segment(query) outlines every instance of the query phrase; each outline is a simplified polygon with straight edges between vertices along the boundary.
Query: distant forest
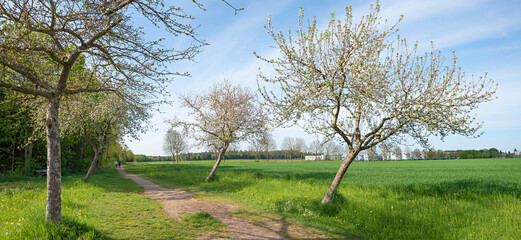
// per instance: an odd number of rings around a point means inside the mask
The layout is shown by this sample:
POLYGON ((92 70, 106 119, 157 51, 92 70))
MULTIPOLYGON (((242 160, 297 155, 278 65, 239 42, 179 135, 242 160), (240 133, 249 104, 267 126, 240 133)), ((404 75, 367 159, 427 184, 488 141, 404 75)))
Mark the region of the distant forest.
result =
MULTIPOLYGON (((432 156, 428 156, 424 159, 462 159, 485 158, 502 158, 509 157, 507 158, 521 157, 521 156, 516 155, 512 152, 504 152, 500 151, 495 148, 490 149, 476 150, 457 150, 443 151, 444 155, 443 157, 436 155, 432 156)), ((288 160, 290 159, 288 151, 278 150, 269 152, 269 159, 267 159, 267 153, 259 153, 252 151, 230 151, 226 153, 225 158, 230 160, 239 159, 260 160, 264 160, 284 159, 288 160)), ((180 156, 183 161, 212 160, 215 160, 217 156, 217 152, 201 152, 199 153, 185 153, 180 156)), ((139 162, 162 161, 173 161, 173 156, 157 156, 133 155, 134 161, 139 162)), ((304 152, 295 152, 291 154, 293 160, 303 160, 305 156, 314 154, 310 153, 304 152)))

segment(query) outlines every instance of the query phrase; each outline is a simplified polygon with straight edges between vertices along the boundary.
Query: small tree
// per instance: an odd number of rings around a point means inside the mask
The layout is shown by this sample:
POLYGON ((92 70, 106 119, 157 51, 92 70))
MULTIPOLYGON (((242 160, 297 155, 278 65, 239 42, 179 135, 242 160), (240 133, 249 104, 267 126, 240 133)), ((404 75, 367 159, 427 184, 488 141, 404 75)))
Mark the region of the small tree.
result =
POLYGON ((309 151, 312 152, 315 156, 319 156, 322 152, 322 145, 320 140, 316 139, 310 143, 309 147, 309 151))
POLYGON ((413 159, 417 160, 418 159, 421 157, 421 151, 417 148, 415 148, 412 153, 412 155, 413 159))
POLYGON ((369 159, 370 160, 377 160, 378 158, 377 150, 376 146, 374 146, 372 147, 368 149, 367 148, 367 152, 369 159))
POLYGON ((382 153, 382 156, 383 160, 388 160, 390 159, 390 155, 392 150, 392 146, 389 144, 384 142, 380 144, 380 148, 382 153))
POLYGON ((422 159, 427 159, 428 155, 428 149, 424 148, 425 149, 421 150, 421 155, 422 159))
POLYGON ((296 150, 299 154, 301 159, 303 159, 303 155, 304 153, 307 149, 307 147, 304 139, 300 138, 296 138, 295 141, 295 152, 296 150))
POLYGON ((337 20, 333 14, 330 22, 325 30, 319 31, 315 20, 309 22, 309 26, 303 27, 304 20, 302 10, 299 19, 298 29, 293 35, 290 31, 287 36, 280 32, 274 32, 270 19, 266 28, 280 51, 281 57, 274 59, 266 59, 256 54, 257 57, 274 66, 276 75, 270 76, 259 73, 259 80, 280 85, 280 91, 272 92, 260 86, 261 93, 273 112, 277 115, 276 122, 301 124, 311 132, 324 134, 329 138, 336 136, 345 142, 349 150, 321 203, 329 202, 348 168, 360 151, 368 149, 385 141, 404 141, 407 134, 423 145, 427 145, 427 137, 432 134, 443 137, 449 134, 461 134, 465 136, 475 136, 481 125, 473 125, 473 117, 470 112, 481 103, 491 100, 496 88, 493 82, 484 78, 468 80, 456 64, 456 57, 450 66, 444 66, 444 58, 438 50, 420 56, 416 56, 416 46, 410 49, 403 38, 388 40, 397 30, 395 24, 386 29, 379 25, 380 19, 378 15, 380 8, 379 4, 371 7, 370 13, 358 22, 353 20, 351 8, 346 8, 346 21, 337 20))
POLYGON ((437 150, 436 153, 436 157, 440 159, 445 159, 446 157, 445 152, 442 150, 437 150))
POLYGON ((410 148, 411 147, 406 147, 405 152, 406 159, 411 159, 412 157, 412 152, 410 148))
POLYGON ((264 133, 266 134, 263 134, 260 140, 261 148, 266 154, 266 161, 270 160, 269 159, 269 155, 270 151, 272 151, 276 149, 277 145, 274 138, 268 133, 264 133))
POLYGON ((255 156, 257 160, 260 158, 260 155, 263 150, 262 141, 262 136, 259 137, 251 140, 249 145, 248 148, 250 152, 254 153, 255 156))
POLYGON ((398 146, 397 145, 394 149, 394 153, 396 157, 396 160, 400 160, 404 158, 402 156, 402 151, 400 147, 398 146))
POLYGON ((173 127, 182 126, 184 132, 192 134, 195 140, 202 144, 218 149, 219 153, 216 161, 210 173, 204 181, 208 181, 213 177, 230 144, 250 139, 266 132, 265 126, 266 120, 266 116, 262 108, 259 104, 255 96, 250 90, 239 85, 232 84, 225 80, 216 84, 208 90, 198 95, 194 94, 188 94, 180 97, 182 107, 190 109, 189 115, 193 117, 192 121, 183 121, 176 119, 170 121, 173 127))
POLYGON ((287 157, 288 155, 291 162, 292 159, 292 157, 294 150, 295 152, 296 146, 296 142, 294 138, 290 137, 286 137, 283 139, 282 146, 282 150, 283 150, 287 153, 287 157))
POLYGON ((331 160, 331 156, 334 155, 339 155, 341 151, 341 148, 335 141, 331 140, 324 140, 324 141, 322 144, 323 151, 325 155, 325 160, 331 160))
POLYGON ((177 131, 173 129, 168 129, 165 135, 163 147, 164 151, 172 155, 174 163, 175 162, 179 162, 180 154, 188 149, 188 145, 186 143, 182 134, 177 131))

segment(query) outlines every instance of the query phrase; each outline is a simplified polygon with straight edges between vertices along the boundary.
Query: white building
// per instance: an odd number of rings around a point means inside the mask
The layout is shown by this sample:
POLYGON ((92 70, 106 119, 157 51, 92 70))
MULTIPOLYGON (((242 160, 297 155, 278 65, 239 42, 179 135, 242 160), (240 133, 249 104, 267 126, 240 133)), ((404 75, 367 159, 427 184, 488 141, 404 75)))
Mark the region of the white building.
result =
POLYGON ((305 160, 309 161, 313 161, 324 160, 325 158, 325 156, 323 155, 316 156, 314 155, 307 155, 309 156, 305 156, 305 160))

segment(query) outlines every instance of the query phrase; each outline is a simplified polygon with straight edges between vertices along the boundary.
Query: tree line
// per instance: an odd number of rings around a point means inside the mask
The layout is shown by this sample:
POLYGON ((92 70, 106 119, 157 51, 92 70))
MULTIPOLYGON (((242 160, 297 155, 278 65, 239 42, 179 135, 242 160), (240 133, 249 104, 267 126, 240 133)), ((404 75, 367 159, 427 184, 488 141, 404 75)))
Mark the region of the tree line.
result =
MULTIPOLYGON (((33 175, 36 170, 43 170, 47 168, 46 140, 40 123, 41 119, 38 108, 40 104, 36 99, 28 98, 0 89, 0 136, 0 175, 10 174, 25 175, 33 175)), ((89 119, 86 115, 67 111, 67 115, 78 124, 68 123, 63 129, 61 141, 62 170, 69 173, 77 173, 86 172, 92 167, 94 156, 99 156, 94 163, 94 167, 101 168, 111 164, 115 161, 133 161, 133 152, 122 142, 123 132, 120 125, 122 118, 117 121, 111 122, 103 118, 107 113, 94 112, 90 105, 87 110, 96 117, 89 119)), ((82 107, 78 105, 72 106, 68 105, 69 110, 73 107, 77 109, 82 107)), ((82 104, 87 104, 87 100, 82 98, 82 104)), ((111 110, 112 115, 117 111, 111 110)), ((96 96, 99 100, 101 96, 96 96)))

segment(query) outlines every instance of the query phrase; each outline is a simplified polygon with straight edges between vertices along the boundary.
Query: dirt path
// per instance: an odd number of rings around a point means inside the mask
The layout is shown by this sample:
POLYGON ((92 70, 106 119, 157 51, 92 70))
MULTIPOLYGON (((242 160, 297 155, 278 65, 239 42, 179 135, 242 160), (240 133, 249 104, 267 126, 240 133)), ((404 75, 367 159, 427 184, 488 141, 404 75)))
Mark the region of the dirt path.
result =
MULTIPOLYGON (((293 238, 300 239, 312 239, 323 238, 323 236, 317 235, 301 227, 290 224, 283 219, 266 217, 263 218, 263 222, 255 222, 255 224, 231 216, 229 212, 240 208, 229 204, 223 204, 205 200, 196 200, 191 192, 177 189, 169 189, 161 186, 132 174, 128 173, 119 167, 119 172, 127 178, 131 179, 140 185, 146 190, 142 193, 154 200, 160 202, 165 213, 176 220, 180 220, 179 215, 183 213, 193 214, 199 212, 207 212, 223 222, 232 234, 226 238, 237 239, 289 239, 293 238)), ((199 239, 219 239, 211 236, 203 236, 199 239)))

